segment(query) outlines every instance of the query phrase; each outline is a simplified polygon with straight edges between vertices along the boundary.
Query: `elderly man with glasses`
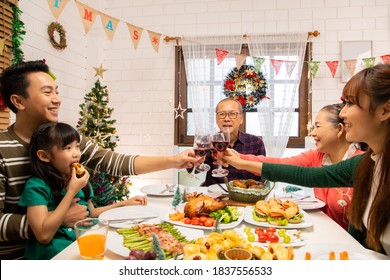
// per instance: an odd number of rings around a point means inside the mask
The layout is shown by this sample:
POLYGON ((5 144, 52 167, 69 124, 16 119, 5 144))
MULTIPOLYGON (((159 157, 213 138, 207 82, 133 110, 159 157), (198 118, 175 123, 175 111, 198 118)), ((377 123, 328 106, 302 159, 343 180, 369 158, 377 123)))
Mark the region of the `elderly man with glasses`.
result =
MULTIPOLYGON (((227 97, 219 102, 216 107, 216 123, 221 130, 230 129, 230 141, 229 148, 232 148, 238 152, 243 154, 262 155, 266 155, 265 147, 262 138, 263 137, 252 135, 239 130, 243 122, 243 110, 241 104, 236 100, 227 97)), ((250 179, 259 180, 262 178, 253 174, 253 173, 242 170, 238 170, 231 166, 225 168, 229 170, 228 178, 229 180, 240 179, 250 179)), ((224 178, 217 178, 212 176, 212 171, 209 171, 206 176, 205 185, 207 186, 224 182, 224 178)), ((218 166, 213 164, 214 159, 209 154, 204 162, 210 165, 212 169, 218 166)))

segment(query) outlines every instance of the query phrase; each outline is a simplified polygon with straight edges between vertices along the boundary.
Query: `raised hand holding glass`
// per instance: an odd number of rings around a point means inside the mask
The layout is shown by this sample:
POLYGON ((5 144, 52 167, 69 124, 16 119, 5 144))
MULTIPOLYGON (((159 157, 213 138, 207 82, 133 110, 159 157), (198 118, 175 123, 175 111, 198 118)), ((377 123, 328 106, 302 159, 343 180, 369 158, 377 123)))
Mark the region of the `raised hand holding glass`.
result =
MULTIPOLYGON (((214 149, 218 152, 222 152, 226 150, 228 148, 230 141, 230 132, 229 128, 227 128, 222 132, 217 132, 212 135, 212 145, 214 149)), ((224 177, 228 175, 229 171, 225 169, 223 169, 221 164, 218 164, 218 169, 214 169, 212 172, 212 176, 215 177, 224 177)))

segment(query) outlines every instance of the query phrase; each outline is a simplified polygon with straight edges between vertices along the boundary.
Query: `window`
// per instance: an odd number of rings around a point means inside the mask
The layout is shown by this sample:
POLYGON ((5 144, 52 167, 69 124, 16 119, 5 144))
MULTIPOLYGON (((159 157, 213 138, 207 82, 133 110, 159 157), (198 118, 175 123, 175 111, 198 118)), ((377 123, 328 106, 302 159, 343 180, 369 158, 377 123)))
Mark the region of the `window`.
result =
MULTIPOLYGON (((187 109, 184 113, 184 118, 179 117, 175 119, 175 145, 182 146, 192 146, 195 127, 193 122, 192 111, 187 92, 187 84, 185 67, 182 49, 180 46, 176 46, 175 51, 175 106, 180 100, 181 107, 187 109)), ((299 89, 296 94, 300 95, 295 106, 294 119, 293 125, 291 131, 287 148, 300 148, 304 147, 304 140, 307 133, 308 113, 310 109, 308 104, 308 100, 310 85, 307 63, 303 63, 301 79, 299 89)), ((212 58, 209 63, 208 80, 212 106, 214 108, 220 100, 226 97, 223 93, 223 82, 227 73, 222 73, 215 68, 216 60, 212 58)), ((260 127, 256 108, 244 113, 244 122, 240 130, 256 135, 260 135, 260 127)), ((311 54, 311 44, 307 43, 304 61, 310 60, 311 54)), ((272 76, 274 73, 273 69, 270 69, 271 77, 266 78, 275 80, 275 90, 279 95, 284 93, 277 90, 277 76, 272 76)), ((241 53, 249 56, 249 50, 247 45, 243 45, 241 53)), ((231 68, 236 67, 235 58, 224 58, 230 60, 231 68)), ((274 105, 275 112, 281 109, 277 107, 277 96, 276 94, 274 105)), ((284 57, 275 57, 276 59, 287 60, 292 58, 286 56, 284 57)), ((263 62, 265 67, 272 67, 270 63, 263 62)))

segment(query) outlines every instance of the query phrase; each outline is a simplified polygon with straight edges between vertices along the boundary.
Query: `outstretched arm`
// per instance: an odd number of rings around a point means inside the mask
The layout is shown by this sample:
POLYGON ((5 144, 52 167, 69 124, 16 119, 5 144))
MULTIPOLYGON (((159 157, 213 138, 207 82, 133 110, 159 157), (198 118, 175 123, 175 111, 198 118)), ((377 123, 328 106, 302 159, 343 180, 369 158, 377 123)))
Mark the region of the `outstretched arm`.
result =
POLYGON ((238 169, 247 171, 261 175, 262 166, 262 162, 258 162, 245 160, 241 158, 240 157, 240 156, 236 151, 231 149, 227 149, 224 153, 218 153, 217 157, 217 161, 221 163, 225 166, 230 165, 238 169))
POLYGON ((163 170, 173 168, 181 169, 184 168, 191 168, 195 164, 199 163, 194 154, 193 150, 188 149, 176 155, 172 156, 151 157, 147 157, 139 156, 135 158, 134 168, 136 174, 143 174, 163 170))

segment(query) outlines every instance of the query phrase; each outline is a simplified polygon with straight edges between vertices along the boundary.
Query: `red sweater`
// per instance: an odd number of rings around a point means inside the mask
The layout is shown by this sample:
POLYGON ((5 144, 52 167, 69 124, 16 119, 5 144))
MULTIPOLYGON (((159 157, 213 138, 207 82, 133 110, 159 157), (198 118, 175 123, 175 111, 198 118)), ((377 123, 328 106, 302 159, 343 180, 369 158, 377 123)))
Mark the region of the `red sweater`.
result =
MULTIPOLYGON (((346 187, 344 188, 313 188, 315 197, 325 202, 326 205, 321 210, 330 217, 346 230, 348 230, 348 221, 347 214, 351 201, 353 190, 354 189, 346 187), (337 203, 341 198, 347 203, 347 207, 342 207, 337 203)), ((324 153, 313 150, 309 150, 295 156, 286 158, 276 158, 260 156, 248 155, 240 154, 240 158, 252 161, 273 163, 294 165, 308 167, 316 167, 323 166, 324 153)), ((356 149, 349 157, 364 153, 363 151, 356 149)))

